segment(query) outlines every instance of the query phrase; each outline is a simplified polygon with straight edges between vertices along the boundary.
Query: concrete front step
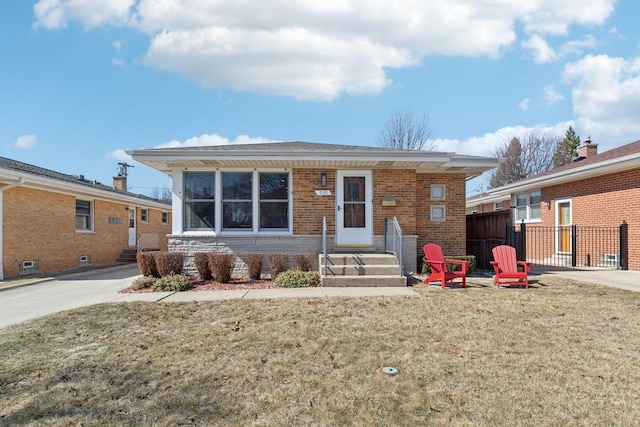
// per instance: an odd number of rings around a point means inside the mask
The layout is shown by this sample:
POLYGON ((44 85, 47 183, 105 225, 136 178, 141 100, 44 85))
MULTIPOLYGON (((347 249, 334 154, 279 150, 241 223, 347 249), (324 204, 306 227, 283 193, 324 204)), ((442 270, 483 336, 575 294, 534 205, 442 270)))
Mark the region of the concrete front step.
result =
POLYGON ((407 287, 407 278, 403 276, 390 276, 370 275, 368 276, 333 276, 321 277, 321 285, 324 287, 407 287))
POLYGON ((116 262, 126 262, 133 263, 137 262, 136 256, 137 254, 137 249, 124 249, 116 260, 116 262))
MULTIPOLYGON (((327 270, 327 275, 332 276, 359 276, 380 275, 399 276, 401 272, 399 265, 377 265, 366 264, 364 265, 328 265, 327 270)), ((321 269, 324 275, 324 265, 321 269)))
MULTIPOLYGON (((329 266, 360 265, 398 265, 397 257, 389 254, 363 254, 359 253, 355 254, 354 253, 348 254, 328 254, 327 259, 327 263, 329 266)), ((319 265, 324 266, 324 258, 321 253, 319 256, 319 265)))
POLYGON ((364 253, 338 254, 332 253, 327 256, 327 274, 325 278, 325 260, 322 253, 319 258, 319 267, 322 286, 327 287, 396 287, 407 286, 407 278, 401 275, 401 269, 395 256, 387 254, 364 253))

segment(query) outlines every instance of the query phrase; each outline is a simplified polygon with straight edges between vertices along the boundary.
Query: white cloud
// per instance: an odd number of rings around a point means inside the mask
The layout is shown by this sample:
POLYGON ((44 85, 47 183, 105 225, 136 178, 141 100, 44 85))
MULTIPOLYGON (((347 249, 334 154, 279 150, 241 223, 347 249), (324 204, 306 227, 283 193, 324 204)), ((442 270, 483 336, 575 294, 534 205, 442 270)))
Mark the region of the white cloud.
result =
POLYGON ((544 87, 544 98, 548 107, 564 99, 563 95, 557 93, 552 85, 551 85, 544 87))
POLYGON ((205 146, 239 144, 261 143, 276 142, 262 137, 250 137, 246 135, 239 135, 232 141, 225 137, 223 137, 217 134, 203 134, 203 135, 192 137, 184 141, 173 140, 159 145, 153 148, 167 148, 184 147, 205 146))
POLYGON ((418 65, 425 57, 432 55, 497 57, 516 41, 516 25, 523 22, 526 34, 534 34, 525 44, 541 62, 548 60, 553 51, 539 35, 564 34, 569 26, 600 24, 611 14, 615 0, 545 0, 516 2, 504 0, 457 0, 434 2, 407 0, 392 5, 382 0, 282 0, 277 3, 255 0, 220 2, 205 0, 40 0, 34 7, 37 27, 60 28, 75 20, 88 29, 101 25, 127 25, 150 35, 150 45, 144 62, 154 67, 180 74, 205 86, 289 96, 301 99, 333 100, 344 94, 378 93, 392 82, 387 75, 387 69, 418 65))
POLYGON ((636 114, 640 109, 640 57, 629 59, 604 55, 589 55, 580 60, 566 65, 563 71, 563 77, 569 83, 575 83, 572 93, 574 112, 578 119, 577 122, 584 133, 593 135, 594 139, 605 138, 609 141, 630 142, 638 139, 640 132, 640 122, 636 114))
POLYGON ((50 29, 66 27, 69 21, 75 20, 81 22, 86 29, 91 29, 104 24, 116 24, 120 25, 128 22, 132 7, 136 4, 136 0, 41 0, 34 5, 34 11, 36 18, 35 26, 50 29))
POLYGON ((34 147, 36 145, 37 141, 37 136, 34 134, 27 134, 29 135, 25 135, 18 137, 16 141, 12 144, 14 148, 23 149, 30 149, 34 147))
POLYGON ((523 111, 528 111, 530 104, 530 100, 529 98, 525 98, 519 103, 518 107, 523 111))
POLYGON ((524 49, 530 51, 534 61, 539 64, 544 63, 553 62, 557 60, 557 55, 555 51, 541 36, 535 34, 528 39, 522 42, 521 45, 524 49))

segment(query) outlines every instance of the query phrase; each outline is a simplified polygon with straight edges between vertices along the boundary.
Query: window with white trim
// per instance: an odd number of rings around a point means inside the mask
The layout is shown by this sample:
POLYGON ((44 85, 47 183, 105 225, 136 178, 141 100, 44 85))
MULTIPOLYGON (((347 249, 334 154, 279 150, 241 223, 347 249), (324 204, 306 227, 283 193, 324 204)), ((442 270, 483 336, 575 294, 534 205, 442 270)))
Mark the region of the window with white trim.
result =
POLYGON ((163 225, 167 225, 168 223, 168 212, 162 212, 161 215, 161 222, 163 225))
POLYGON ((537 220, 541 218, 540 204, 541 202, 541 192, 539 190, 528 193, 516 194, 516 220, 521 221, 537 220))
POLYGON ((223 230, 251 230, 253 226, 252 180, 252 172, 222 172, 222 226, 223 230))
POLYGON ((83 200, 76 200, 76 217, 75 221, 76 225, 76 231, 93 231, 93 222, 92 218, 93 214, 92 203, 91 201, 83 200))
POLYGON ((148 209, 141 209, 141 222, 143 223, 147 223, 149 222, 149 218, 148 209))
POLYGON ((288 177, 288 173, 282 173, 264 172, 259 174, 259 190, 260 194, 259 205, 259 230, 288 230, 289 224, 288 177))
POLYGON ((215 227, 215 172, 184 172, 184 203, 183 220, 184 230, 209 230, 215 227))
POLYGON ((290 173, 281 171, 255 171, 184 172, 184 191, 183 212, 184 231, 205 230, 217 232, 290 232, 290 207, 291 203, 289 187, 290 173))

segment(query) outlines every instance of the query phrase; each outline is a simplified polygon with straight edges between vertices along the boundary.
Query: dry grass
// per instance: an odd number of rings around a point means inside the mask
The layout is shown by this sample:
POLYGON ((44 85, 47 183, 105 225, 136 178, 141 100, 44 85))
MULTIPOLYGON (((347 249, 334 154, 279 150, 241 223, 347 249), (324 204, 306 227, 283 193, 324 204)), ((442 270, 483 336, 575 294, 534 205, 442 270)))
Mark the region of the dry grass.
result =
POLYGON ((238 301, 181 304, 137 303, 103 305, 70 311, 0 331, 0 425, 227 425, 231 426, 264 425, 371 426, 432 425, 640 425, 640 334, 640 294, 543 277, 529 290, 498 290, 477 285, 465 290, 441 290, 419 286, 420 297, 238 301), (400 374, 389 377, 379 371, 382 366, 396 366, 400 374))

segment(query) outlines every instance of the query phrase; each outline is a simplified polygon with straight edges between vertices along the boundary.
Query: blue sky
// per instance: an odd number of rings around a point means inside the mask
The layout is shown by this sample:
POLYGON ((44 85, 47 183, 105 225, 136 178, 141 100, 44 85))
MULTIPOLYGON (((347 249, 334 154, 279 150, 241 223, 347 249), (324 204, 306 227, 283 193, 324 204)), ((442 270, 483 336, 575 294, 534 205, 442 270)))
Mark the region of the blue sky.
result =
MULTIPOLYGON (((637 29, 640 3, 634 0, 450 0, 442 1, 404 0, 395 4, 378 0, 301 0, 216 2, 201 0, 35 0, 0 2, 0 155, 109 184, 119 161, 135 164, 128 177, 131 191, 150 195, 152 188, 169 186, 169 178, 129 159, 123 150, 168 146, 273 141, 304 141, 375 146, 376 136, 392 112, 411 106, 417 115, 428 114, 437 150, 492 157, 497 145, 528 132, 549 136, 562 135, 571 124, 583 141, 589 134, 601 152, 640 139, 640 33, 637 29)), ((486 183, 482 178, 469 182, 468 195, 486 183)))

